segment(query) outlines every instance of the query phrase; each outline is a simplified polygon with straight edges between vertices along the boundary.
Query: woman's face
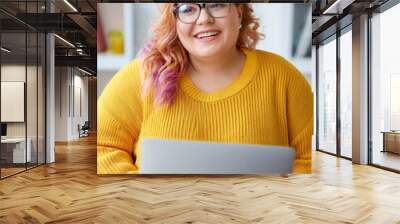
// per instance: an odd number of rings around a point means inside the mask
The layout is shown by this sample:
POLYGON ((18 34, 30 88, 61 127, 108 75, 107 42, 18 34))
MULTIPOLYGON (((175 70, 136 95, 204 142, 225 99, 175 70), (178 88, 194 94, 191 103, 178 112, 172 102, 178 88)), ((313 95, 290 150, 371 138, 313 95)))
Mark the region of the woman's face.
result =
MULTIPOLYGON (((190 24, 184 23, 177 18, 177 29, 178 37, 184 47, 189 53, 192 56, 200 58, 220 56, 236 47, 236 44, 240 29, 242 10, 241 6, 238 7, 233 4, 228 4, 229 12, 225 17, 219 18, 214 18, 207 12, 206 8, 202 8, 199 16, 197 20, 190 24)), ((222 3, 211 3, 209 6, 210 11, 214 10, 215 15, 218 15, 218 7, 224 7, 222 3)))

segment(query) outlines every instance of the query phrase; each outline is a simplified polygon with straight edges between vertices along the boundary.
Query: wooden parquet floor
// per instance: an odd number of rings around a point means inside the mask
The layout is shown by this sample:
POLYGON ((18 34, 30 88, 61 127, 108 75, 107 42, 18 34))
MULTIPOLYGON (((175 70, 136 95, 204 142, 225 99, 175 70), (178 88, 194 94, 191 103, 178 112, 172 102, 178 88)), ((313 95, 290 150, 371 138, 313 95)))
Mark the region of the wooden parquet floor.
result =
POLYGON ((314 154, 314 172, 310 175, 293 175, 288 178, 277 176, 236 175, 225 176, 199 175, 139 176, 120 175, 116 176, 96 176, 96 159, 95 136, 81 140, 64 144, 56 144, 56 163, 39 167, 0 181, 0 223, 146 223, 297 223, 366 223, 377 224, 400 223, 400 175, 368 166, 352 165, 350 161, 339 159, 319 152, 314 154))
POLYGON ((25 167, 21 168, 23 167, 19 168, 21 167, 13 168, 15 167, 7 168, 9 167, 5 168, 3 168, 5 167, 1 168, 1 173, 2 177, 6 177, 17 173, 20 172, 25 171, 25 167))

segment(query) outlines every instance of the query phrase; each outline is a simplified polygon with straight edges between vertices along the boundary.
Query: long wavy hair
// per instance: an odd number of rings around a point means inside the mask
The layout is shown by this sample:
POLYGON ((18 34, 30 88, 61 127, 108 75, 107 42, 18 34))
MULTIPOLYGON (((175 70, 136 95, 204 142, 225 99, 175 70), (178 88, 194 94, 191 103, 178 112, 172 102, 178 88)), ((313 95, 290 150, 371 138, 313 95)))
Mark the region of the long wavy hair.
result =
MULTIPOLYGON (((179 79, 182 73, 187 71, 189 60, 188 52, 181 43, 178 37, 176 25, 176 18, 173 12, 174 3, 166 3, 161 5, 161 14, 160 18, 153 28, 153 36, 138 53, 138 57, 143 60, 142 75, 143 80, 142 91, 143 96, 149 94, 151 89, 154 96, 154 103, 157 105, 171 105, 174 101, 177 94, 179 79)), ((243 48, 254 49, 258 41, 265 36, 258 32, 259 24, 259 19, 254 16, 251 6, 247 3, 237 4, 242 6, 242 19, 241 23, 242 27, 240 30, 237 42, 237 48, 243 48)))

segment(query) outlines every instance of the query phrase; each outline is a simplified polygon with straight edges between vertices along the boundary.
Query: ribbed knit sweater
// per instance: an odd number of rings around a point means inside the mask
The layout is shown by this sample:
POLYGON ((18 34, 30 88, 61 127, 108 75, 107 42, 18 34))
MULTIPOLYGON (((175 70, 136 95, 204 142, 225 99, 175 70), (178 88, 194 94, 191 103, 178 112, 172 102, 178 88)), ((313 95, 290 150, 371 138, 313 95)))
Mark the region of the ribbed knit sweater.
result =
POLYGON ((226 143, 272 145, 292 146, 296 151, 296 157, 294 167, 294 172, 311 173, 311 141, 313 130, 313 96, 310 86, 301 73, 292 65, 280 56, 265 51, 242 49, 246 56, 246 60, 240 75, 229 85, 219 90, 212 92, 203 92, 193 84, 188 74, 182 74, 179 84, 176 100, 169 106, 156 106, 153 102, 152 94, 142 98, 141 91, 141 61, 137 58, 121 69, 112 79, 104 90, 98 102, 97 164, 98 174, 137 173, 140 169, 140 141, 145 138, 177 139, 226 143))

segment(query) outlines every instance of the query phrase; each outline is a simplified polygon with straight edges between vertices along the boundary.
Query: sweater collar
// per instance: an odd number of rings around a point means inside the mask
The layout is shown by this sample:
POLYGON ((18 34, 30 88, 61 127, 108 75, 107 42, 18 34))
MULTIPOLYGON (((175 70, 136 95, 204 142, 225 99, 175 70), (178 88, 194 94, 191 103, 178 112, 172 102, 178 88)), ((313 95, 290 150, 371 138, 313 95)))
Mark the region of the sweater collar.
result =
POLYGON ((256 52, 253 50, 242 48, 242 52, 244 53, 246 57, 244 66, 243 66, 242 70, 237 78, 227 86, 215 91, 211 92, 204 92, 197 87, 192 81, 187 73, 183 73, 180 85, 182 90, 191 97, 200 101, 206 102, 210 102, 220 100, 228 97, 233 95, 237 93, 248 85, 251 80, 252 80, 257 69, 257 61, 256 52))

